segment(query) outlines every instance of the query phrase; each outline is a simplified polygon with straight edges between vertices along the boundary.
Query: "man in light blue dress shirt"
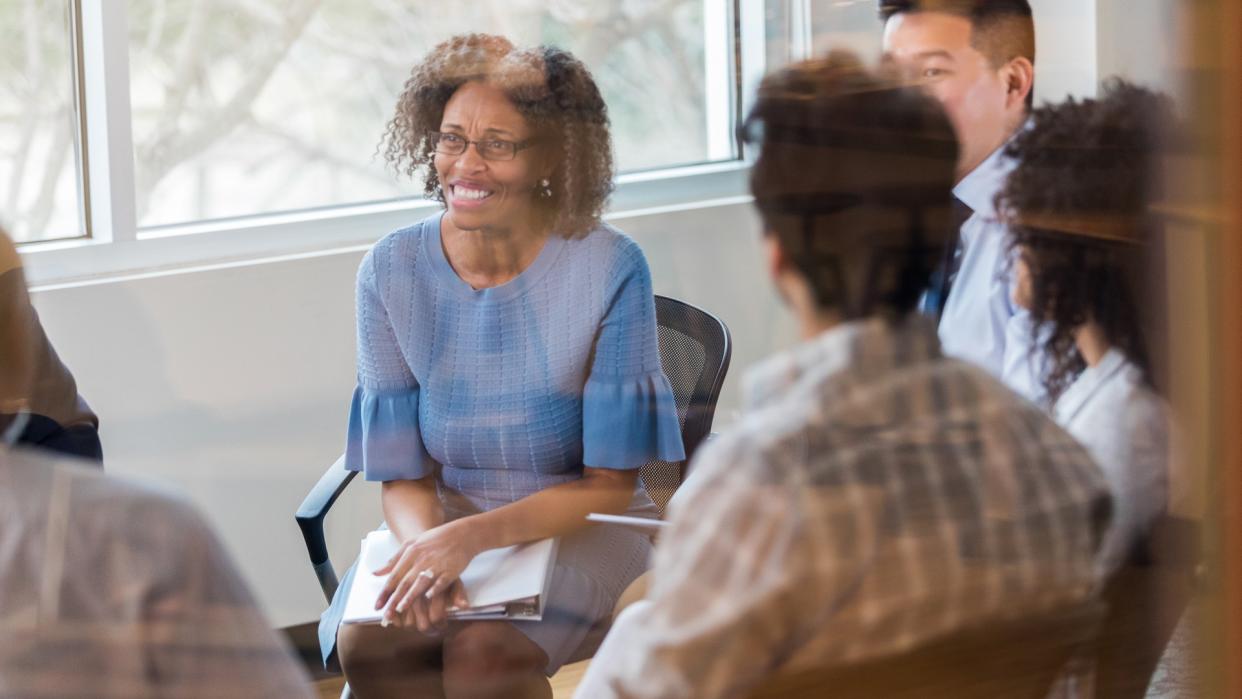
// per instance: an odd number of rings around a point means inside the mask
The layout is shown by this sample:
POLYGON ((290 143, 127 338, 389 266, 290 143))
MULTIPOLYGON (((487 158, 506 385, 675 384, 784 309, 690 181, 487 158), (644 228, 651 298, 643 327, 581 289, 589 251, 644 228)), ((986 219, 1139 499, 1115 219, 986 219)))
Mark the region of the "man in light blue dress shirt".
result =
POLYGON ((878 0, 884 23, 884 53, 926 84, 929 92, 941 102, 954 126, 961 144, 955 189, 957 244, 950 244, 923 305, 925 311, 939 318, 938 333, 945 353, 981 365, 1025 397, 1042 403, 1037 357, 1032 355, 1032 334, 1028 315, 1010 299, 1009 236, 993 202, 1014 164, 1002 154, 1006 143, 1026 122, 1032 101, 1035 53, 1034 26, 1029 0, 878 0))

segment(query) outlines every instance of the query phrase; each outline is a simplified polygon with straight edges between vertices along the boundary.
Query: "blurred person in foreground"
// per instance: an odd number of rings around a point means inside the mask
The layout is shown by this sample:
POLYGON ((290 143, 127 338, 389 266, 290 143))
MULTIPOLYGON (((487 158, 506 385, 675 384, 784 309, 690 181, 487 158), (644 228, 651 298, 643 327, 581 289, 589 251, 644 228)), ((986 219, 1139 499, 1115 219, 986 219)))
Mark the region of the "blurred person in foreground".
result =
MULTIPOLYGON (((78 392, 74 377, 57 355, 41 324, 28 296, 19 258, 5 237, 6 257, 0 265, 0 312, 12 326, 12 330, 29 339, 28 355, 21 364, 29 374, 21 378, 26 388, 20 405, 0 405, 0 432, 11 431, 17 443, 98 462, 102 462, 102 450, 98 433, 98 419, 78 392)), ((14 362, 0 368, 4 374, 16 371, 14 362)), ((12 381, 19 377, 0 376, 0 381, 12 381)))
POLYGON ((994 200, 1014 162, 1004 151, 1005 144, 1026 124, 1032 103, 1035 74, 1035 27, 1029 0, 878 0, 879 14, 884 23, 883 46, 886 57, 898 64, 908 76, 919 81, 943 106, 956 131, 960 143, 947 240, 920 305, 925 313, 938 319, 939 335, 945 354, 979 364, 1023 396, 1044 404, 1038 357, 1033 355, 1027 312, 1013 302, 1010 292, 1007 228, 995 208, 994 200))
POLYGON ((736 427, 705 446, 692 467, 696 474, 671 505, 671 525, 661 534, 647 597, 621 613, 578 690, 579 698, 739 696, 776 671, 823 668, 898 652, 976 624, 1028 615, 1088 599, 1097 583, 1094 564, 1108 495, 1102 476, 1083 449, 1041 411, 975 365, 942 356, 933 322, 916 309, 942 243, 958 147, 941 106, 920 90, 868 72, 849 54, 833 54, 824 60, 797 64, 765 79, 742 136, 760 148, 750 184, 763 225, 767 269, 802 330, 803 343, 754 367, 745 378, 746 412, 736 427))
POLYGON ((91 462, 62 457, 23 445, 17 446, 45 338, 30 323, 19 259, 7 237, 0 233, 0 262, 10 283, 0 317, 0 406, 19 417, 4 428, 0 454, 0 697, 101 697, 130 699, 152 697, 314 697, 302 668, 267 623, 233 565, 205 522, 185 502, 150 488, 105 476, 91 462))
POLYGON ((518 48, 502 37, 474 34, 448 39, 414 66, 386 138, 389 161, 425 182, 427 195, 445 208, 380 240, 366 256, 358 273, 358 383, 351 412, 345 466, 381 484, 385 522, 402 547, 380 571, 354 570, 343 581, 319 628, 326 661, 338 639, 340 661, 352 689, 363 699, 390 696, 551 697, 548 677, 567 661, 594 651, 590 628, 609 619, 617 598, 648 566, 652 544, 645 533, 589 524, 584 517, 593 512, 655 517, 657 511, 639 478, 639 468, 651 459, 685 459, 675 401, 659 355, 651 274, 636 242, 600 220, 614 178, 607 108, 587 67, 557 47, 518 48), (544 613, 540 621, 449 621, 448 608, 465 602, 458 576, 482 551, 559 536, 544 613), (390 575, 375 609, 382 610, 385 625, 338 624, 354 575, 390 575))
POLYGON ((1114 501, 1114 518, 1100 562, 1106 574, 1115 571, 1142 540, 1169 503, 1170 426, 1168 408, 1154 386, 1149 356, 1151 305, 1144 286, 1147 244, 1162 230, 1161 218, 1150 208, 1161 200, 1161 167, 1174 144, 1177 118, 1170 98, 1115 79, 1105 84, 1101 97, 1042 107, 1034 111, 1031 126, 1010 141, 1005 154, 1019 163, 1003 189, 999 204, 1013 232, 1015 250, 1014 301, 1031 311, 1033 338, 1050 367, 1043 381, 1057 421, 1088 449, 1107 477, 1114 501))

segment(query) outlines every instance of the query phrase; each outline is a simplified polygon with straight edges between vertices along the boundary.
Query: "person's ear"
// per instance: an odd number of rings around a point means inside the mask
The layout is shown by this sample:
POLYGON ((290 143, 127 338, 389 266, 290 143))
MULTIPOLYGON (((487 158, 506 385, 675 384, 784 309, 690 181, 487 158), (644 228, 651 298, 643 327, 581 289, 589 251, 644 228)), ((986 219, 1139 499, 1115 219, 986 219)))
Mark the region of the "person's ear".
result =
POLYGON ((763 257, 770 282, 783 303, 791 306, 791 285, 793 281, 789 272, 792 266, 789 256, 781 245, 778 237, 773 231, 765 231, 762 241, 763 257))
POLYGON ((1002 77, 1007 84, 1006 107, 1010 108, 1019 107, 1024 109, 1029 95, 1033 89, 1034 77, 1034 67, 1031 61, 1024 57, 1015 57, 1002 69, 1003 73, 1002 77))
POLYGON ((789 257, 781 245, 775 233, 769 231, 764 234, 762 242, 764 250, 764 257, 769 277, 777 284, 790 265, 789 257))

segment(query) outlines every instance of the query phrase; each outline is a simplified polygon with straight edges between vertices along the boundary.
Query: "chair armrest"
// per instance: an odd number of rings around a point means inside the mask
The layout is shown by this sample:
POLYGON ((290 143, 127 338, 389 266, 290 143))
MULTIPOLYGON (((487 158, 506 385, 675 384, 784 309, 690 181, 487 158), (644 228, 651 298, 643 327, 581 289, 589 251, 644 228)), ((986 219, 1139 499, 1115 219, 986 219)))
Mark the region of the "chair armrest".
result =
POLYGON ((295 518, 301 530, 309 558, 326 598, 330 602, 339 584, 330 560, 325 539, 323 523, 328 511, 357 473, 346 469, 343 454, 323 475, 305 498, 296 513, 295 518))

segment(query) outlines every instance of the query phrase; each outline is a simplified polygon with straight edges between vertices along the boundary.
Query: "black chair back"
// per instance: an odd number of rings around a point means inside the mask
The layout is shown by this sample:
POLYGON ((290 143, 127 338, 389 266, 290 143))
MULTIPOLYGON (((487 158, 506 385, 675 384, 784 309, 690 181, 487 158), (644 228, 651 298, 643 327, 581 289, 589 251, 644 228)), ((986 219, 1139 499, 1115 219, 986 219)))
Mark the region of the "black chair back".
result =
POLYGON ((720 391, 731 360, 731 338, 728 328, 721 320, 699 308, 672 298, 655 296, 659 347, 663 369, 669 380, 675 397, 687 461, 673 463, 655 459, 640 468, 640 476, 662 516, 670 498, 683 481, 687 462, 710 432, 720 391))

